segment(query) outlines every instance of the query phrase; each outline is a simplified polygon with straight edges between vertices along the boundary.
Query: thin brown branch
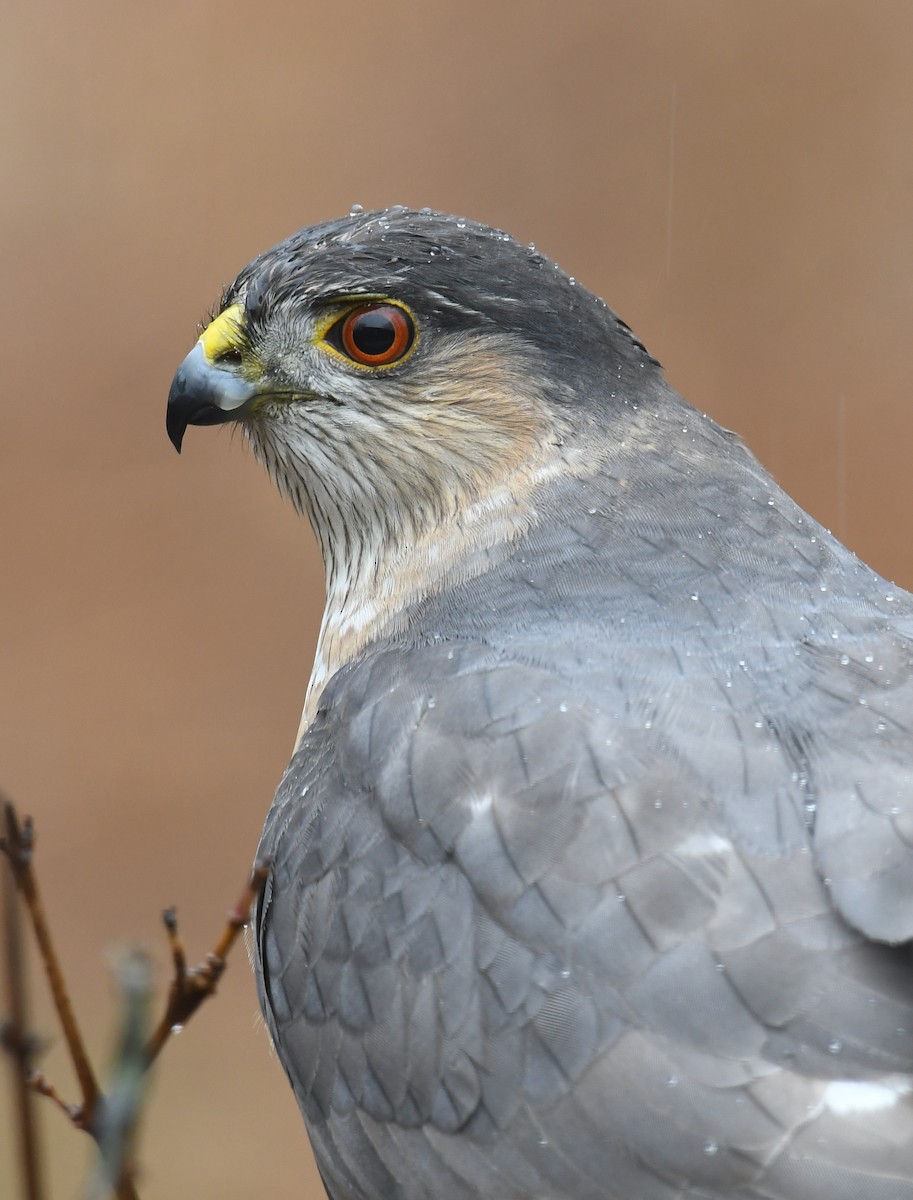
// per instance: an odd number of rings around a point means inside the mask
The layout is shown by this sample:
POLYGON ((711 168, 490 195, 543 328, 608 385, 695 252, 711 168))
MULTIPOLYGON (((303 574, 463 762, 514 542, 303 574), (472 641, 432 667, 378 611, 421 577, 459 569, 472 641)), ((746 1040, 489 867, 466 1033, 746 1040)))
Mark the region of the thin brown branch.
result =
MULTIPOLYGON (((28 1101, 30 1091, 50 1098, 79 1129, 89 1132, 101 1149, 101 1162, 91 1184, 93 1197, 112 1187, 118 1200, 137 1200, 133 1179, 133 1145, 147 1071, 173 1032, 184 1026, 215 988, 225 969, 227 956, 249 918, 251 906, 265 885, 270 863, 258 863, 235 908, 231 912, 211 954, 199 966, 188 968, 174 909, 163 914, 173 962, 173 976, 164 1015, 152 1035, 147 1037, 146 1013, 150 987, 147 961, 139 955, 132 956, 120 972, 125 1001, 124 1028, 118 1066, 109 1095, 103 1095, 86 1052, 40 898, 33 862, 35 836, 31 820, 20 821, 12 804, 4 800, 2 812, 5 832, 0 838, 0 849, 10 862, 10 899, 15 902, 15 890, 22 896, 33 927, 54 1004, 72 1060, 82 1096, 81 1104, 68 1105, 41 1073, 31 1068, 31 1052, 25 1032, 24 1006, 10 993, 11 1020, 4 1032, 4 1043, 17 1059, 20 1092, 28 1101)), ((13 979, 23 980, 17 930, 7 937, 13 979)), ((27 1200, 40 1200, 40 1191, 28 1191, 27 1200)))
POLYGON ((164 912, 163 919, 172 954, 173 976, 165 1011, 146 1047, 148 1062, 152 1063, 173 1033, 183 1028, 203 1002, 214 993, 218 982, 225 970, 227 957, 241 931, 248 922, 253 903, 264 887, 269 873, 270 864, 265 861, 257 863, 248 883, 235 906, 228 915, 225 926, 212 952, 196 967, 188 968, 182 941, 179 934, 175 909, 169 909, 164 912))
MULTIPOLYGON (((7 857, 15 886, 23 900, 30 918, 55 1009, 62 1028, 81 1093, 81 1102, 75 1106, 64 1103, 54 1088, 37 1072, 29 1071, 26 1078, 33 1091, 52 1098, 77 1128, 87 1131, 95 1137, 95 1117, 103 1097, 87 1053, 75 1015, 39 892, 33 858, 35 843, 34 827, 30 818, 20 821, 12 803, 5 800, 3 804, 3 834, 0 838, 0 849, 7 857)), ((116 1187, 117 1200, 138 1200, 131 1179, 123 1178, 116 1187)))
POLYGON ((10 1055, 13 1068, 15 1100, 19 1133, 20 1162, 26 1200, 42 1200, 43 1185, 32 1092, 29 1086, 32 1058, 37 1047, 36 1041, 28 1032, 26 980, 19 899, 13 869, 3 870, 4 937, 6 966, 8 1018, 2 1030, 2 1043, 10 1055))
POLYGON ((81 1106, 67 1103, 57 1090, 40 1070, 34 1069, 29 1072, 27 1081, 29 1086, 35 1094, 49 1099, 77 1129, 82 1129, 81 1120, 81 1106))
MULTIPOLYGON (((84 1124, 82 1106, 67 1103, 56 1089, 40 1071, 34 1070, 29 1073, 28 1084, 34 1093, 50 1100, 68 1119, 76 1129, 89 1133, 101 1148, 106 1122, 105 1104, 107 1098, 102 1094, 96 1107, 95 1124, 91 1129, 84 1124), (99 1121, 99 1113, 103 1114, 99 1121)), ((138 1200, 133 1180, 129 1173, 122 1171, 121 1175, 113 1189, 117 1200, 138 1200)))
POLYGON ((7 855, 15 882, 30 917, 54 1004, 64 1035, 81 1093, 80 1124, 85 1128, 91 1128, 94 1111, 101 1094, 95 1074, 91 1066, 72 1006, 60 963, 53 944, 48 923, 38 889, 33 863, 35 836, 31 818, 20 823, 12 803, 5 801, 3 806, 5 834, 0 840, 0 848, 7 855))

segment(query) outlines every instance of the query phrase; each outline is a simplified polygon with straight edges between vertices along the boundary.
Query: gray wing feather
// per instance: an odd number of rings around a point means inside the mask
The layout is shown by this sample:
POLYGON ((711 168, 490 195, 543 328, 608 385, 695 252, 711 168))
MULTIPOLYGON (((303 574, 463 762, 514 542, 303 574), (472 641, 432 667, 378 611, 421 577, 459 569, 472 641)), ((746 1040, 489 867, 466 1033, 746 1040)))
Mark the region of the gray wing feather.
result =
MULTIPOLYGON (((544 1194, 622 1198, 859 1196, 913 1197, 913 1149, 868 1137, 885 1117, 909 1133, 913 1125, 908 1081, 913 1064, 913 979, 908 950, 870 944, 857 929, 891 940, 901 925, 884 912, 905 895, 889 867, 910 853, 901 822, 881 798, 870 809, 874 833, 856 857, 849 850, 855 816, 830 819, 854 795, 864 806, 865 782, 845 779, 810 812, 808 787, 772 721, 758 719, 756 686, 748 713, 713 683, 673 687, 655 698, 636 676, 571 683, 536 663, 508 661, 487 646, 450 644, 377 653, 331 682, 320 716, 289 770, 267 824, 263 846, 277 860, 275 889, 260 921, 263 998, 324 1173, 336 1194, 423 1196, 444 1188, 452 1196, 544 1194), (665 705, 681 705, 676 723, 642 716, 665 705), (858 1081, 876 1090, 857 1093, 828 1090, 833 1081, 858 1081), (854 1137, 859 1144, 851 1160, 839 1148, 854 1137), (856 907, 848 897, 854 882, 865 894, 856 907)), ((824 705, 819 736, 841 738, 824 705)), ((885 772, 873 750, 872 771, 885 772)))

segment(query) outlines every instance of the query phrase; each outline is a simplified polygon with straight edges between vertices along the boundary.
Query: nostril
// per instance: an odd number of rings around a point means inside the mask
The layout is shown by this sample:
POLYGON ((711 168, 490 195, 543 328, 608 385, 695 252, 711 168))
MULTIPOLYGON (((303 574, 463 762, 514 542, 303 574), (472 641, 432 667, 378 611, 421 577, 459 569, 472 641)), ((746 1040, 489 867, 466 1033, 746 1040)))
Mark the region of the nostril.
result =
POLYGON ((226 347, 225 349, 218 352, 214 360, 217 365, 225 367, 241 366, 243 360, 241 351, 236 347, 226 347))

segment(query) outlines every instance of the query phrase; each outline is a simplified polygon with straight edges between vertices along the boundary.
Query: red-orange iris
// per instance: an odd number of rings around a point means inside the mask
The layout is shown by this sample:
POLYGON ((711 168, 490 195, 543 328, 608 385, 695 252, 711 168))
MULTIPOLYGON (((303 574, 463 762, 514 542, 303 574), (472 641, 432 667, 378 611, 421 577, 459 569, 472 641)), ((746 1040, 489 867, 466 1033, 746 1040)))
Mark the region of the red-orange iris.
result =
POLYGON ((371 366, 385 366, 393 364, 408 352, 414 339, 414 326, 407 312, 397 306, 384 304, 363 305, 348 313, 339 325, 339 344, 347 356, 360 365, 371 366))

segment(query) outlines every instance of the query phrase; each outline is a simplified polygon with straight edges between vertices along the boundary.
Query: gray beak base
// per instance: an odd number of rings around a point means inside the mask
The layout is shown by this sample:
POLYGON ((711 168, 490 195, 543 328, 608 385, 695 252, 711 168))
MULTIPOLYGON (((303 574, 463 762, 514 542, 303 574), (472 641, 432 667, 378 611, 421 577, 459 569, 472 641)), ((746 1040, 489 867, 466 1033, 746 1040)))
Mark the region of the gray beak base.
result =
POLYGON ((257 394, 255 387, 231 370, 211 363, 205 354, 202 342, 198 342, 184 360, 174 378, 168 397, 166 420, 167 435, 179 454, 187 425, 213 425, 241 419, 248 411, 257 394))

